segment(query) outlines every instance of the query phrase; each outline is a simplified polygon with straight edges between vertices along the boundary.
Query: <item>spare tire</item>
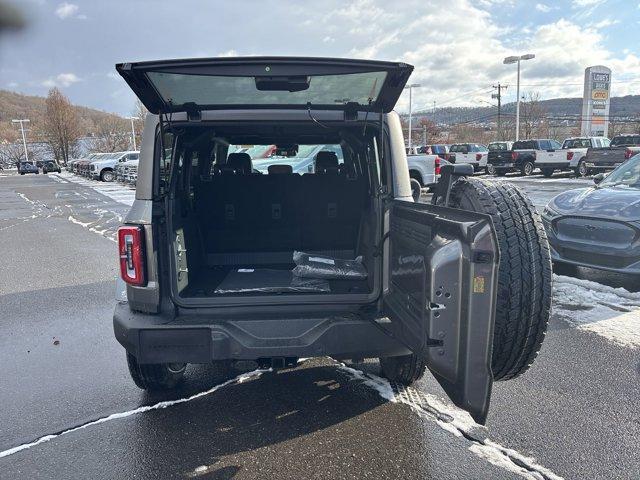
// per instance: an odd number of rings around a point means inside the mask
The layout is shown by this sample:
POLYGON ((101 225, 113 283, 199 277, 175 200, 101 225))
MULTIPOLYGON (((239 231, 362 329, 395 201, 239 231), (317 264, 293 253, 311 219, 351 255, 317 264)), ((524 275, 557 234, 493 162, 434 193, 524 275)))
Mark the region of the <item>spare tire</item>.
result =
POLYGON ((496 183, 470 178, 462 178, 453 183, 449 206, 491 215, 496 232, 500 251, 498 275, 497 299, 492 362, 492 368, 495 380, 507 380, 517 377, 527 370, 537 356, 546 332, 551 309, 552 269, 548 240, 540 216, 526 195, 514 185, 504 182, 496 183))

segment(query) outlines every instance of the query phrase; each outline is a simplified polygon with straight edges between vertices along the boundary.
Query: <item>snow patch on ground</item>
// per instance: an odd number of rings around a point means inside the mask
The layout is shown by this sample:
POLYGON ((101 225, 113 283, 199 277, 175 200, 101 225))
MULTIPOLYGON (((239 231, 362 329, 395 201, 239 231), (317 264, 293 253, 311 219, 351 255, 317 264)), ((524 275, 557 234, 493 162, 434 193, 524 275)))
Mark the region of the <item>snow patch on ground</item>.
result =
POLYGON ((630 292, 623 288, 615 288, 591 281, 564 276, 555 275, 553 291, 553 312, 579 329, 593 332, 606 338, 622 346, 634 348, 640 347, 640 293, 630 292))
POLYGON ((267 370, 255 370, 250 372, 240 375, 207 390, 182 399, 158 402, 156 404, 144 406, 131 410, 112 414, 84 424, 62 431, 61 433, 43 436, 32 442, 23 444, 0 452, 0 458, 6 457, 65 435, 103 423, 124 418, 149 411, 167 408, 179 404, 185 403, 211 394, 220 389, 230 385, 244 382, 261 376, 267 370))
POLYGON ((472 453, 494 465, 528 479, 537 480, 562 480, 563 478, 537 463, 534 459, 492 441, 484 434, 486 428, 476 423, 467 412, 449 403, 446 403, 434 395, 423 393, 411 387, 393 386, 385 379, 352 368, 339 363, 337 368, 353 379, 359 381, 378 392, 382 398, 394 403, 402 403, 407 405, 417 414, 434 422, 441 428, 458 437, 467 439, 473 443, 469 448, 472 453))
POLYGON ((117 202, 130 206, 132 205, 135 199, 135 189, 119 183, 113 182, 104 182, 86 179, 86 178, 77 176, 67 171, 60 173, 48 174, 57 181, 66 181, 75 183, 92 189, 112 199, 117 202))

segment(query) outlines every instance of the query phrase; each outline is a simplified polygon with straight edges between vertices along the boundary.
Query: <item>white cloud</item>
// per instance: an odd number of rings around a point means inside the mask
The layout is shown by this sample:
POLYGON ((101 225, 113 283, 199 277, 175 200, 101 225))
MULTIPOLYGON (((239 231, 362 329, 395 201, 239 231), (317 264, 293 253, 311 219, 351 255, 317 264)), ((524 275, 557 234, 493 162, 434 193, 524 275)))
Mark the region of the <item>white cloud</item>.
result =
POLYGON ((541 12, 546 13, 550 12, 552 9, 551 7, 545 4, 539 3, 538 2, 535 6, 535 8, 536 10, 541 12))
POLYGON ((75 4, 65 2, 58 5, 54 13, 61 19, 75 18, 83 20, 87 18, 86 15, 79 13, 79 6, 75 4))
POLYGON ((50 77, 42 82, 42 86, 49 88, 58 87, 68 87, 73 84, 78 82, 82 80, 75 74, 73 73, 62 73, 54 77, 50 77))
POLYGON ((232 49, 229 50, 224 52, 222 52, 217 54, 218 57, 234 57, 239 56, 238 52, 236 50, 232 49))
POLYGON ((572 4, 573 4, 574 8, 589 7, 595 6, 600 4, 604 2, 606 0, 573 0, 572 4))
POLYGON ((609 27, 620 23, 620 20, 614 20, 610 18, 606 18, 596 23, 589 24, 588 27, 597 29, 601 29, 609 27))
MULTIPOLYGON (((415 66, 411 81, 423 86, 413 91, 414 110, 432 106, 435 99, 437 107, 478 105, 490 100, 491 86, 498 82, 515 86, 516 67, 502 64, 504 56, 534 52, 536 59, 522 63, 522 80, 524 92, 538 92, 544 98, 581 96, 585 67, 602 63, 612 68, 614 80, 625 78, 640 79, 640 61, 636 53, 615 54, 604 47, 603 20, 595 24, 562 19, 549 24, 532 25, 510 30, 501 18, 477 6, 478 2, 469 0, 406 0, 402 10, 385 0, 357 0, 346 5, 335 3, 333 9, 318 11, 318 21, 305 27, 310 38, 324 39, 329 31, 336 41, 328 47, 335 56, 358 57, 407 62, 415 66)), ((612 88, 612 94, 623 95, 631 91, 636 84, 615 83, 612 88)), ((396 108, 405 112, 408 107, 408 95, 405 91, 396 108)), ((504 101, 515 99, 515 88, 508 88, 504 101)))

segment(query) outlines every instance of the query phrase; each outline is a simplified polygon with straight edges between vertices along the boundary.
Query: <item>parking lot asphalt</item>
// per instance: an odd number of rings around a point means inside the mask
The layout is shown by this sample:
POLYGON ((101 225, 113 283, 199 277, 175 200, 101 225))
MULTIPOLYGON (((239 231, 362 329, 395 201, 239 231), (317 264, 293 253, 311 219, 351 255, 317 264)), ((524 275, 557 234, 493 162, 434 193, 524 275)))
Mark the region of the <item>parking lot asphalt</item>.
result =
MULTIPOLYGON (((0 265, 0 300, 5 318, 0 325, 0 355, 4 366, 0 381, 0 478, 493 478, 637 478, 640 466, 639 356, 635 343, 624 344, 570 319, 568 305, 558 305, 542 349, 532 368, 518 380, 496 383, 486 429, 477 425, 451 404, 430 374, 409 389, 394 389, 376 376, 380 369, 376 361, 344 367, 327 358, 302 361, 295 369, 273 372, 254 371, 255 365, 247 364, 226 372, 207 366, 190 366, 184 384, 172 394, 148 394, 136 388, 128 376, 124 352, 112 335, 111 317, 114 301, 114 279, 117 273, 114 232, 128 209, 119 196, 98 192, 88 184, 61 176, 28 176, 4 175, 0 177, 0 239, 6 258, 0 265)), ((589 181, 559 178, 508 179, 525 189, 539 206, 564 189, 589 185, 589 181)), ((638 290, 636 280, 581 270, 580 276, 608 285, 638 290)))

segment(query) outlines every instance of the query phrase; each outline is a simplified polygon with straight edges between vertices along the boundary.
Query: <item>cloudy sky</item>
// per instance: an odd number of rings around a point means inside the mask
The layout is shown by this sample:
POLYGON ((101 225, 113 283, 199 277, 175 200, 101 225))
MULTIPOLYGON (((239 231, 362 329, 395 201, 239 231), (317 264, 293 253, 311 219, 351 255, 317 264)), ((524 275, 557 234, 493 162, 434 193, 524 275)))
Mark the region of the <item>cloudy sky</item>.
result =
MULTIPOLYGON (((134 98, 123 80, 114 73, 115 62, 168 58, 249 55, 298 55, 352 57, 403 61, 416 66, 411 82, 423 84, 423 88, 414 91, 414 108, 441 106, 481 106, 491 102, 491 85, 499 82, 509 85, 503 101, 515 100, 515 65, 502 65, 502 59, 507 55, 535 53, 536 59, 523 63, 522 90, 539 92, 543 98, 582 95, 584 67, 603 63, 613 69, 612 96, 640 93, 640 0, 321 0, 108 0, 9 0, 24 10, 30 26, 19 34, 6 34, 0 38, 0 88, 44 96, 51 86, 59 86, 72 102, 126 115, 133 111, 134 98)), ((398 110, 406 110, 408 102, 406 93, 398 105, 398 110)))

